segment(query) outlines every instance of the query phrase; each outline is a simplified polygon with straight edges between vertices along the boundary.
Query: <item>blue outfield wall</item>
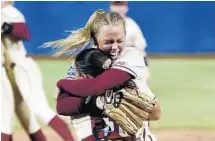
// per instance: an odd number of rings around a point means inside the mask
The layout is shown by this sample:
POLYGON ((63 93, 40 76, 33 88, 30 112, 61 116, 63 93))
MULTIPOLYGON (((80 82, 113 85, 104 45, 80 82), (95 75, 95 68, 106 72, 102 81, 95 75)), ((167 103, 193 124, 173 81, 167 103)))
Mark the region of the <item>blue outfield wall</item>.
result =
MULTIPOLYGON (((127 14, 131 17, 140 25, 148 44, 147 52, 155 54, 186 53, 192 54, 207 53, 215 53, 215 2, 129 2, 130 12, 127 14)), ((49 55, 52 51, 49 49, 44 49, 38 48, 43 42, 62 38, 68 35, 63 31, 68 30, 74 30, 83 26, 84 26, 89 17, 95 10, 100 9, 108 10, 109 4, 111 2, 80 2, 67 2, 69 1, 61 2, 35 2, 15 2, 15 6, 24 14, 27 22, 31 31, 31 40, 25 43, 25 45, 29 54, 42 55, 49 55)))

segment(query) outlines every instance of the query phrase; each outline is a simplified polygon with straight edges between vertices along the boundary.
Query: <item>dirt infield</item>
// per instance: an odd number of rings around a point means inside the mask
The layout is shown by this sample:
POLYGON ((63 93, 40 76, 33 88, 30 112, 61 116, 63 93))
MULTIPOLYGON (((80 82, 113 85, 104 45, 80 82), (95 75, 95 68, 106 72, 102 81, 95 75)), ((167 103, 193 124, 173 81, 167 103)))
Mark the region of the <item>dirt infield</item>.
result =
MULTIPOLYGON (((179 130, 166 130, 164 131, 153 131, 158 140, 159 141, 215 141, 215 132, 213 131, 203 131, 197 130, 193 131, 179 130)), ((45 129, 44 132, 47 137, 47 141, 63 141, 55 132, 49 129, 45 129)), ((22 131, 17 131, 19 132, 15 132, 14 137, 14 141, 29 141, 29 140, 26 134, 22 131)))

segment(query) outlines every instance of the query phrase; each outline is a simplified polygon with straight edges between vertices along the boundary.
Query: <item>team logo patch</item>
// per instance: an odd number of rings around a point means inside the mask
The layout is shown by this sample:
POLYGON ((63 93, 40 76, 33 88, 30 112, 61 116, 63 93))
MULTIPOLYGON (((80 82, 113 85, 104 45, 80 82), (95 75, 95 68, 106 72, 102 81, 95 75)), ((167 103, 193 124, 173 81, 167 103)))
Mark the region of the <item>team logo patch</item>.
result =
POLYGON ((118 62, 114 65, 119 66, 126 66, 126 62, 119 61, 121 62, 118 62))
POLYGON ((75 64, 71 65, 67 72, 67 74, 66 78, 74 78, 75 80, 75 70, 74 65, 75 64))

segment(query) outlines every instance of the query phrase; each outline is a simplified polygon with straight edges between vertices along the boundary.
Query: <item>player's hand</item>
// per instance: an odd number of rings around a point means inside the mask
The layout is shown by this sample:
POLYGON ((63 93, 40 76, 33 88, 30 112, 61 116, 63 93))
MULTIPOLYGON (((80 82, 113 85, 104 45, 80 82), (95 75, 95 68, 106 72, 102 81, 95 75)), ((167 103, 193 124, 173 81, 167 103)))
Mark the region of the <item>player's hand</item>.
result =
POLYGON ((107 90, 104 95, 100 96, 98 96, 96 100, 96 104, 99 109, 104 110, 106 105, 107 104, 111 104, 116 108, 118 108, 120 105, 121 101, 123 97, 123 93, 121 91, 113 92, 113 90, 107 90))
POLYGON ((96 99, 96 104, 97 108, 101 109, 99 110, 104 110, 105 100, 104 101, 104 96, 98 96, 96 99))

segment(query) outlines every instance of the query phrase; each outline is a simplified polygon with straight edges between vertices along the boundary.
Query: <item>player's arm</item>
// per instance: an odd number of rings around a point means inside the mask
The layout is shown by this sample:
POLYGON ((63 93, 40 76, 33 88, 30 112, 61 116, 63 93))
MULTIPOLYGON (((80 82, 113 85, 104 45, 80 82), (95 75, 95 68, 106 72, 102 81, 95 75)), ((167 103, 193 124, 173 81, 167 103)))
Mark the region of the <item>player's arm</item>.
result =
POLYGON ((137 74, 143 75, 142 74, 143 70, 145 66, 145 63, 143 59, 142 60, 142 55, 139 50, 135 49, 131 48, 133 49, 127 49, 127 50, 124 54, 124 56, 118 59, 112 66, 112 68, 106 71, 97 77, 96 78, 88 79, 72 80, 62 79, 57 82, 57 86, 61 91, 61 89, 74 95, 85 97, 91 95, 99 95, 105 91, 109 89, 111 89, 118 85, 122 84, 127 81, 137 76, 137 74), (130 57, 131 58, 133 59, 131 61, 130 57))
POLYGON ((29 29, 25 21, 24 15, 17 9, 14 7, 12 7, 8 9, 4 9, 2 12, 2 20, 1 29, 2 29, 1 33, 4 35, 8 35, 15 39, 22 40, 29 40, 30 38, 29 29))
POLYGON ((4 35, 7 35, 11 36, 16 39, 24 40, 28 40, 30 39, 30 35, 29 30, 26 24, 27 23, 10 23, 4 22, 1 28, 4 35))
POLYGON ((148 120, 159 120, 161 117, 161 109, 160 104, 158 100, 155 95, 148 86, 145 79, 145 83, 143 83, 141 84, 142 92, 150 97, 155 100, 156 100, 156 102, 153 108, 152 109, 152 110, 149 114, 148 120))
POLYGON ((97 108, 96 103, 96 97, 88 98, 81 98, 72 96, 69 94, 65 92, 63 92, 58 96, 57 100, 57 104, 56 107, 58 114, 66 116, 72 116, 81 114, 88 113, 92 116, 94 116, 98 117, 102 115, 103 111, 97 108))
POLYGON ((158 100, 153 108, 151 113, 149 113, 149 120, 159 120, 161 117, 161 109, 159 101, 158 100))
POLYGON ((118 85, 122 84, 127 81, 135 77, 136 77, 137 73, 142 73, 142 68, 144 68, 145 63, 139 50, 131 48, 132 49, 127 49, 127 50, 124 54, 124 56, 117 60, 112 66, 112 68, 106 71, 97 77, 96 78, 88 79, 72 80, 62 79, 57 82, 57 87, 61 90, 71 93, 71 94, 79 96, 84 97, 91 95, 99 95, 105 91, 109 89, 111 89, 118 85), (133 60, 129 59, 133 57, 133 60))
POLYGON ((77 96, 85 97, 93 95, 101 95, 104 91, 112 88, 127 81, 133 77, 127 72, 122 70, 116 69, 110 69, 106 71, 99 76, 95 78, 89 79, 82 79, 76 80, 62 79, 57 82, 57 86, 58 88, 77 96))
POLYGON ((80 106, 82 102, 82 99, 77 97, 73 97, 69 95, 69 94, 65 92, 61 92, 61 94, 59 94, 57 98, 57 102, 56 107, 58 114, 68 116, 74 114, 80 114, 80 106))

